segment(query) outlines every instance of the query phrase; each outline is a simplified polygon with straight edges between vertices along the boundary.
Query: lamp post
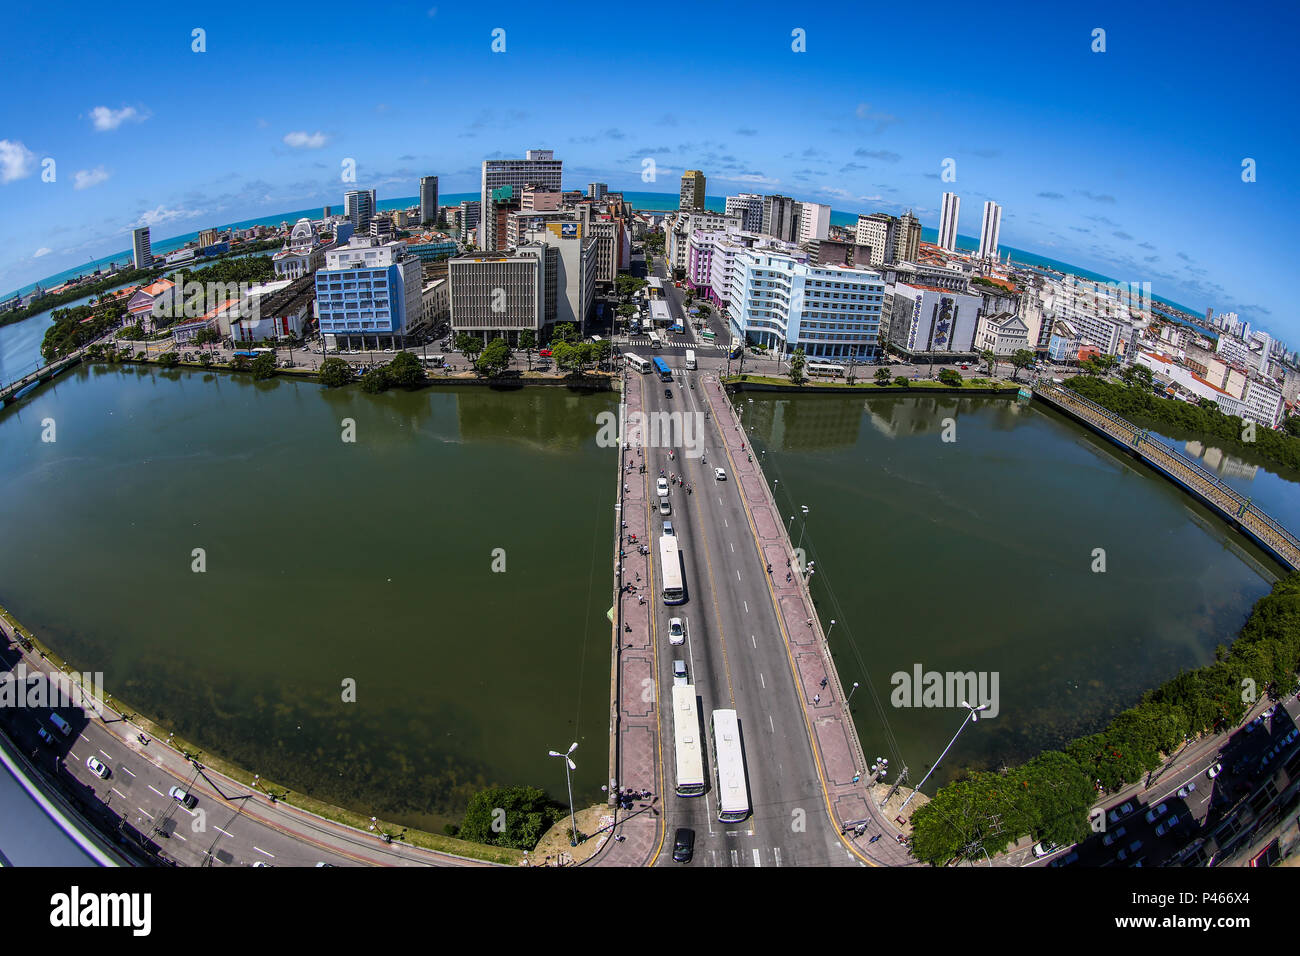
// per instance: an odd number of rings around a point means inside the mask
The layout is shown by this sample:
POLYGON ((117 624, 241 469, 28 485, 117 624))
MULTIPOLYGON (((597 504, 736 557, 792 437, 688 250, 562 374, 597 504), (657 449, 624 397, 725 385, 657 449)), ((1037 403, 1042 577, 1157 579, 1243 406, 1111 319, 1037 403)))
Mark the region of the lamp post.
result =
POLYGON ((846 706, 852 703, 851 702, 852 697, 860 685, 859 682, 855 681, 852 686, 850 693, 846 699, 846 706))
POLYGON ((804 519, 801 528, 801 535, 797 547, 801 546, 803 536, 806 529, 806 521, 809 510, 808 506, 802 504, 801 509, 804 519))
POLYGON ((962 724, 948 745, 922 780, 899 808, 899 815, 921 789, 925 783, 951 748, 968 722, 977 721, 979 712, 988 709, 989 705, 985 704, 974 707, 963 699, 961 706, 969 711, 962 724))
POLYGON ((577 834, 573 803, 570 772, 576 770, 576 764, 570 759, 570 755, 576 750, 578 743, 574 742, 565 754, 553 750, 549 752, 549 756, 562 758, 565 762, 566 782, 568 789, 571 818, 570 844, 572 848, 577 846, 577 834))
POLYGON ((836 623, 836 619, 831 619, 830 623, 830 627, 827 631, 825 636, 828 642, 831 633, 836 623))

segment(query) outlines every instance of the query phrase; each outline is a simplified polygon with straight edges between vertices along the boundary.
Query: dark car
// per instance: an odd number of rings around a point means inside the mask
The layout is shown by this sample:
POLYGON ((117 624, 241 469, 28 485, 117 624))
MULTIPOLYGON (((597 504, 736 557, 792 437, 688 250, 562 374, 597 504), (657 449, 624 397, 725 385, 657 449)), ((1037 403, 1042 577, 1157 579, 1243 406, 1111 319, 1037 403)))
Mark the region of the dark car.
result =
POLYGON ((672 392, 670 388, 665 388, 664 393, 666 398, 672 398, 672 392))
POLYGON ((675 862, 684 863, 689 863, 693 856, 693 850, 695 839, 695 834, 693 829, 683 827, 676 830, 674 838, 674 846, 672 858, 675 862))

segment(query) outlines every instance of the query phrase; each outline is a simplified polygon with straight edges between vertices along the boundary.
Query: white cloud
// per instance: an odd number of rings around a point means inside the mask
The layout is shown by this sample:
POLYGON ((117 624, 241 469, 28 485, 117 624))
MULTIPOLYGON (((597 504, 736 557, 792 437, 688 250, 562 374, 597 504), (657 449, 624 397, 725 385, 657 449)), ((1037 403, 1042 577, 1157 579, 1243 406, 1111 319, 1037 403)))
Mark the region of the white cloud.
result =
POLYGON ((320 130, 310 134, 304 131, 292 131, 283 137, 283 142, 290 147, 299 148, 317 149, 326 145, 328 138, 320 130))
POLYGON ((109 131, 118 129, 125 121, 142 122, 149 117, 132 107, 125 107, 120 110, 116 110, 103 106, 97 106, 91 110, 90 114, 94 128, 98 131, 109 131))
POLYGON ((781 180, 755 173, 750 174, 741 174, 733 176, 728 176, 720 175, 715 178, 729 182, 735 182, 773 186, 779 184, 781 180))
POLYGON ((47 247, 42 247, 33 254, 33 258, 39 258, 48 254, 50 254, 53 250, 47 247))
POLYGON ((127 228, 134 228, 144 226, 157 226, 174 220, 190 218, 199 215, 199 211, 176 208, 171 210, 161 204, 155 209, 145 212, 127 228))
POLYGON ((0 139, 0 183, 6 183, 24 178, 32 173, 35 162, 35 156, 22 142, 0 139))
POLYGON ((104 182, 109 179, 111 174, 105 170, 101 165, 92 170, 80 170, 75 173, 75 178, 74 188, 78 190, 90 188, 104 182))

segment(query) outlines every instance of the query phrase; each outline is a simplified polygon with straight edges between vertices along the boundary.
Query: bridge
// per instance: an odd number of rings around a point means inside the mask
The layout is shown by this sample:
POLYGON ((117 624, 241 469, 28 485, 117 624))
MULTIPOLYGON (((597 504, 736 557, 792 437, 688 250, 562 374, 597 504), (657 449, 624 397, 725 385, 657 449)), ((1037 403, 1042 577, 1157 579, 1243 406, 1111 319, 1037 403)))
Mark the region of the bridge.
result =
POLYGON ((1114 443, 1139 459, 1204 503, 1272 556, 1288 570, 1300 570, 1300 539, 1199 463, 1105 408, 1066 388, 1041 381, 1032 385, 1035 396, 1114 443))
POLYGON ((65 370, 80 363, 86 351, 83 347, 56 361, 38 369, 10 383, 0 386, 0 404, 9 405, 22 391, 35 384, 47 382, 65 370))

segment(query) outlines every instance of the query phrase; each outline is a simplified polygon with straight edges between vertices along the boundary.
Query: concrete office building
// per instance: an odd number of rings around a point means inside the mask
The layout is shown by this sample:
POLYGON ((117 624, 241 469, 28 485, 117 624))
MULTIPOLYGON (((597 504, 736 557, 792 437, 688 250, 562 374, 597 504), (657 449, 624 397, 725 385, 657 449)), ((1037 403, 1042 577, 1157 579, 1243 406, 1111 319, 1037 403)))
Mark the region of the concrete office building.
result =
POLYGON ((921 226, 919 221, 910 210, 896 221, 896 232, 893 262, 915 262, 918 257, 921 232, 921 226))
POLYGON ((554 211, 561 208, 561 192, 540 187, 534 184, 526 184, 520 191, 520 211, 527 212, 535 212, 554 211))
POLYGON ((941 214, 938 234, 938 246, 949 252, 955 252, 957 247, 957 239, 960 205, 960 199, 955 193, 943 192, 941 214))
POLYGON ((705 190, 706 182, 704 174, 698 170, 687 170, 681 177, 679 209, 687 211, 703 211, 705 207, 705 190))
POLYGON ((827 238, 830 224, 831 206, 824 204, 803 202, 799 204, 798 217, 798 232, 797 241, 803 243, 827 238))
POLYGON ((725 212, 727 216, 739 216, 741 229, 747 232, 754 233, 762 232, 764 199, 762 195, 750 193, 742 193, 734 196, 727 196, 725 200, 725 212))
POLYGON ((588 183, 587 198, 595 200, 599 200, 604 198, 608 191, 608 187, 606 183, 588 183))
POLYGON ((150 228, 146 226, 134 229, 132 234, 133 250, 133 264, 135 269, 143 269, 150 268, 153 264, 153 256, 151 252, 150 235, 150 228))
POLYGON ((797 242, 799 234, 799 202, 790 197, 775 195, 766 195, 763 200, 763 210, 761 232, 787 242, 797 242))
POLYGON ((860 246, 867 246, 871 248, 870 265, 876 267, 891 264, 895 261, 895 251, 897 247, 898 220, 882 212, 864 215, 859 215, 855 231, 855 243, 860 246))
POLYGON ((376 211, 376 201, 375 190, 350 190, 345 193, 344 215, 352 224, 356 234, 368 234, 370 225, 376 211))
POLYGON ((425 226, 437 226, 439 217, 438 197, 439 193, 439 182, 437 176, 425 176, 420 179, 419 193, 420 225, 425 226))
POLYGON ((505 244, 505 237, 497 231, 501 221, 494 204, 493 192, 505 186, 515 186, 515 194, 527 184, 532 184, 543 190, 562 191, 562 161, 554 159, 553 150, 527 150, 524 159, 487 160, 482 163, 478 248, 490 251, 500 250, 505 244))
POLYGON ((597 244, 587 233, 585 215, 576 220, 560 219, 531 224, 524 234, 525 242, 520 248, 540 243, 559 252, 553 260, 548 258, 548 285, 550 281, 549 270, 554 266, 554 304, 551 311, 554 323, 573 323, 580 333, 584 333, 593 302, 597 268, 597 244))
POLYGON ((316 273, 316 308, 320 331, 330 348, 364 348, 368 341, 378 347, 402 348, 408 334, 420 324, 423 314, 421 299, 423 283, 420 260, 407 254, 403 244, 396 242, 380 245, 368 237, 354 237, 347 245, 327 251, 325 267, 316 273))
POLYGON ((889 340, 892 348, 909 359, 934 357, 937 361, 946 361, 955 356, 974 356, 977 350, 975 344, 982 300, 979 296, 959 293, 937 287, 897 283, 887 289, 886 297, 889 315, 889 340))
POLYGON ((728 322, 733 335, 769 347, 786 356, 801 348, 812 360, 864 359, 876 353, 885 288, 878 272, 830 266, 813 266, 788 254, 752 248, 735 256, 735 272, 728 291, 728 322))
POLYGON ((985 201, 983 209, 980 244, 977 255, 980 260, 997 260, 1000 230, 1001 208, 998 204, 992 201, 985 201))
POLYGON ((555 279, 559 249, 539 243, 520 247, 508 252, 479 252, 462 254, 449 260, 450 316, 453 335, 464 333, 476 335, 488 342, 497 337, 504 337, 513 349, 518 347, 520 333, 531 330, 539 343, 550 337, 546 332, 555 322, 555 279))

